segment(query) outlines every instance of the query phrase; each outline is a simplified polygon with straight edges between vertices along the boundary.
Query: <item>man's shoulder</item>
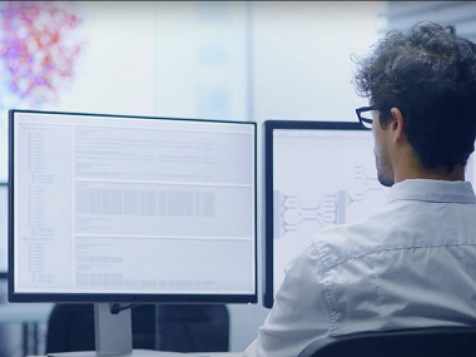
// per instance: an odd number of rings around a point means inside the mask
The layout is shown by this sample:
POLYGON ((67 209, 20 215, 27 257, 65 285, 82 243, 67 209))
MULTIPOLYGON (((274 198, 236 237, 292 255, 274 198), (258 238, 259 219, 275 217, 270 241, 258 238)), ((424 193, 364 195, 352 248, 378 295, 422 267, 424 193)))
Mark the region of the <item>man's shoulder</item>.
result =
POLYGON ((346 261, 364 256, 370 253, 385 249, 388 241, 386 237, 392 229, 389 225, 387 212, 383 211, 382 212, 355 223, 330 226, 312 236, 313 242, 307 250, 308 254, 311 252, 315 255, 317 255, 327 269, 346 261))
POLYGON ((363 220, 354 223, 330 226, 312 236, 313 243, 308 249, 320 258, 326 269, 330 269, 338 264, 384 251, 407 249, 419 247, 448 246, 458 244, 476 244, 476 221, 474 217, 475 205, 454 206, 443 203, 433 204, 408 200, 395 202, 385 207, 382 211, 363 220))

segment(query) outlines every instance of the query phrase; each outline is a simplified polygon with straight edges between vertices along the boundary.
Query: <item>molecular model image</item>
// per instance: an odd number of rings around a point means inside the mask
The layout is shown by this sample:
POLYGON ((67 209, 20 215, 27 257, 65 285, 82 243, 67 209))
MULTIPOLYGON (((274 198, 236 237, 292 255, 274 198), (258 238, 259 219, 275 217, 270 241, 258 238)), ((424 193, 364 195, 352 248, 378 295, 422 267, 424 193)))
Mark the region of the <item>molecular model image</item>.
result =
POLYGON ((15 98, 17 103, 25 103, 31 106, 39 106, 45 103, 56 100, 60 91, 70 83, 75 73, 75 66, 84 45, 83 41, 78 40, 78 29, 83 20, 77 15, 69 2, 30 1, 10 1, 2 4, 0 8, 0 68, 1 80, 0 107, 5 107, 7 97, 15 98))

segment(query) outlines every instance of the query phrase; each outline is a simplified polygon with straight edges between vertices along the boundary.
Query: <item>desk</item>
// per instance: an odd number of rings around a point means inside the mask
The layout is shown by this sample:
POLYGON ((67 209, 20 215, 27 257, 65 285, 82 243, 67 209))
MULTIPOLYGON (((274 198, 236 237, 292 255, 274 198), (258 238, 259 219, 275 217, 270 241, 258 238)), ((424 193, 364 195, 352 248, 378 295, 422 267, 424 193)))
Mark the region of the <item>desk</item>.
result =
MULTIPOLYGON (((150 355, 156 357, 173 357, 177 356, 198 357, 241 357, 242 353, 240 352, 213 352, 209 353, 205 352, 199 353, 182 353, 168 352, 154 351, 150 351, 150 355)), ((42 355, 29 355, 28 357, 46 357, 48 356, 42 355)), ((81 352, 76 356, 81 357, 81 352)))
POLYGON ((240 352, 211 352, 209 353, 203 352, 201 353, 189 353, 185 354, 188 356, 199 357, 242 357, 240 356, 244 353, 240 352))
POLYGON ((39 339, 38 336, 38 325, 41 323, 47 323, 50 312, 54 305, 52 304, 26 303, 8 303, 4 304, 0 304, 0 323, 6 324, 9 323, 17 323, 22 324, 22 343, 23 357, 29 353, 29 337, 31 328, 33 332, 33 353, 38 354, 39 339))

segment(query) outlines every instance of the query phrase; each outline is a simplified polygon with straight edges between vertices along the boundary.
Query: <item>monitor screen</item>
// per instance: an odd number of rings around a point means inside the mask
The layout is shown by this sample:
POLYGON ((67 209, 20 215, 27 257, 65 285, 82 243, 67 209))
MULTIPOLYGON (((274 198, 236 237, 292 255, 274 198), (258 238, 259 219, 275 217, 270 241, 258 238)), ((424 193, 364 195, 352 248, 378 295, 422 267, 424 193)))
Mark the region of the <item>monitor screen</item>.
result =
POLYGON ((271 308, 276 293, 284 278, 286 269, 292 260, 312 243, 312 235, 331 225, 354 222, 377 212, 385 200, 386 190, 377 180, 371 131, 362 128, 359 123, 296 121, 265 121, 264 126, 265 165, 264 178, 265 210, 264 289, 263 305, 271 308))
POLYGON ((10 137, 9 294, 11 301, 59 301, 256 302, 256 124, 252 122, 222 121, 10 110, 10 137))

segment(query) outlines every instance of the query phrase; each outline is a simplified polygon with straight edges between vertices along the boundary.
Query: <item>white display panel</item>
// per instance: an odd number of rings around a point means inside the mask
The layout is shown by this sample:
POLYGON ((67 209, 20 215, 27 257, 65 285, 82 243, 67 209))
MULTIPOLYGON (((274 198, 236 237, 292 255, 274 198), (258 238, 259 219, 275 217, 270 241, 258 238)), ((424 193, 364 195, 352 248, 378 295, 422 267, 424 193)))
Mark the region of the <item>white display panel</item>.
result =
POLYGON ((473 188, 473 189, 476 193, 476 171, 475 156, 474 151, 471 157, 472 174, 468 179, 472 182, 473 188))
POLYGON ((167 294, 255 294, 255 126, 247 123, 195 121, 20 112, 14 112, 14 289, 16 293, 167 294))
MULTIPOLYGON (((470 156, 467 162, 467 164, 465 170, 465 178, 466 180, 471 182, 473 186, 473 189, 476 193, 476 165, 475 161, 476 157, 475 153, 473 152, 470 156)), ((476 148, 476 144, 475 142, 475 146, 476 148)))
POLYGON ((274 223, 273 252, 273 277, 274 293, 275 295, 284 278, 286 268, 294 258, 312 243, 312 235, 331 225, 355 222, 377 212, 385 202, 386 190, 377 180, 372 135, 370 131, 352 130, 274 129, 273 134, 273 219, 274 223))

